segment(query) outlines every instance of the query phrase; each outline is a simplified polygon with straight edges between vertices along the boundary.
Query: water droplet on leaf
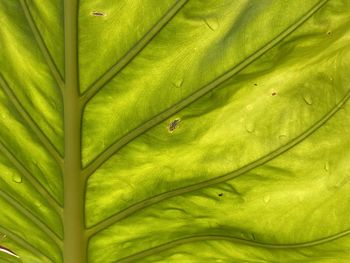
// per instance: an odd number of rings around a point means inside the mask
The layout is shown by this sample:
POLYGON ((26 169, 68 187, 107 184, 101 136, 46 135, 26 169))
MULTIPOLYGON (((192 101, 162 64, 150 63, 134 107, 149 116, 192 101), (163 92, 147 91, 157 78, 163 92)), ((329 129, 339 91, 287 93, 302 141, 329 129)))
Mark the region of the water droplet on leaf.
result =
POLYGON ((280 142, 283 143, 287 142, 288 137, 286 132, 282 132, 278 137, 280 142))
POLYGON ((31 160, 34 165, 37 166, 39 165, 37 160, 35 159, 33 159, 31 160))
POLYGON ((22 183, 22 176, 15 174, 12 176, 12 180, 16 183, 22 183))
POLYGON ((247 111, 248 110, 252 110, 253 108, 254 107, 250 104, 246 106, 247 111))
POLYGON ((307 94, 303 96, 303 98, 306 104, 311 105, 312 105, 313 101, 312 102, 312 97, 309 95, 307 94))
POLYGON ((254 132, 255 128, 254 123, 252 122, 247 122, 245 125, 245 127, 246 131, 250 133, 254 132))
POLYGON ((2 112, 1 117, 3 120, 4 120, 8 119, 7 115, 3 113, 2 112))
POLYGON ((324 165, 324 170, 328 172, 329 170, 329 162, 327 161, 324 165))
POLYGON ((180 88, 183 84, 184 80, 182 76, 180 78, 180 76, 172 80, 172 84, 177 88, 180 88))
POLYGON ((268 203, 270 200, 271 199, 270 196, 267 195, 266 197, 265 195, 263 199, 264 203, 268 203))
POLYGON ((41 206, 43 205, 39 202, 35 202, 35 206, 39 208, 43 207, 41 206))

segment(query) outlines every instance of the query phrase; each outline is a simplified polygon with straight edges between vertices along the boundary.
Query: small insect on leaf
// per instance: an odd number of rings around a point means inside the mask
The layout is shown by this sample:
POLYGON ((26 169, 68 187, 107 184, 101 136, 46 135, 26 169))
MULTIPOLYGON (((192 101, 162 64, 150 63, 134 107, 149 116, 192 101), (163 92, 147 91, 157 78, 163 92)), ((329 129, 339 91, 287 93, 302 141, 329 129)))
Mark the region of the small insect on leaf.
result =
POLYGON ((176 119, 175 119, 169 123, 168 127, 168 131, 171 133, 175 132, 174 131, 178 126, 181 121, 182 120, 178 118, 176 119))

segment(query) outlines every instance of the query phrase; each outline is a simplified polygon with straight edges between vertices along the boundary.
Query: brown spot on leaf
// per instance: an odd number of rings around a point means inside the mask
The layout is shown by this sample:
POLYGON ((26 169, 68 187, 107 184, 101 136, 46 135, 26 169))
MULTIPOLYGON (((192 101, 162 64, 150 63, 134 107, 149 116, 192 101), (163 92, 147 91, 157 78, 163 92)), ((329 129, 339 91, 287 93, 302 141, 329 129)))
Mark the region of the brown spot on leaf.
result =
POLYGON ((92 12, 91 13, 92 16, 97 16, 101 17, 102 16, 106 16, 106 14, 104 12, 94 11, 92 12))

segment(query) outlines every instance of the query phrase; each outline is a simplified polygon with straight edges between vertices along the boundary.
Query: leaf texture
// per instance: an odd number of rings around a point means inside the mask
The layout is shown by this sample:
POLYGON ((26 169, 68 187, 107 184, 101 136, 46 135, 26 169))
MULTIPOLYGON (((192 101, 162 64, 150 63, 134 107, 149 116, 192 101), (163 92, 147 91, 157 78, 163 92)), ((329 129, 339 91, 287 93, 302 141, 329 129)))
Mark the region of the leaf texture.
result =
POLYGON ((350 56, 350 4, 348 0, 205 1, 195 0, 103 1, 51 0, 46 3, 30 0, 0 1, 0 262, 56 263, 163 262, 288 262, 346 263, 350 261, 350 223, 350 142, 349 138, 350 56), (69 209, 80 203, 76 211, 83 227, 75 255, 79 262, 68 256, 69 209), (69 142, 78 145, 78 161, 73 160, 74 147, 69 147, 69 142), (66 198, 75 196, 75 190, 83 194, 82 202, 66 198), (76 4, 77 12, 69 10, 76 4))

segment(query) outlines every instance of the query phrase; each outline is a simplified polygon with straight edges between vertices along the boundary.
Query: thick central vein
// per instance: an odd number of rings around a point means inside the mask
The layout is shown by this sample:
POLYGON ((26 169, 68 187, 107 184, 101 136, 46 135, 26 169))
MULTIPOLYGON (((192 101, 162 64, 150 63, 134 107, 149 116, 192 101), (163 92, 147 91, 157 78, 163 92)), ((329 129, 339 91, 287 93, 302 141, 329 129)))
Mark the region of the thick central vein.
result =
POLYGON ((86 246, 84 216, 84 180, 82 180, 81 171, 81 114, 78 74, 78 17, 78 0, 64 0, 65 46, 65 77, 66 81, 63 98, 64 106, 64 136, 65 140, 64 145, 65 149, 64 164, 64 205, 63 222, 64 234, 63 259, 65 263, 86 263, 86 246))

